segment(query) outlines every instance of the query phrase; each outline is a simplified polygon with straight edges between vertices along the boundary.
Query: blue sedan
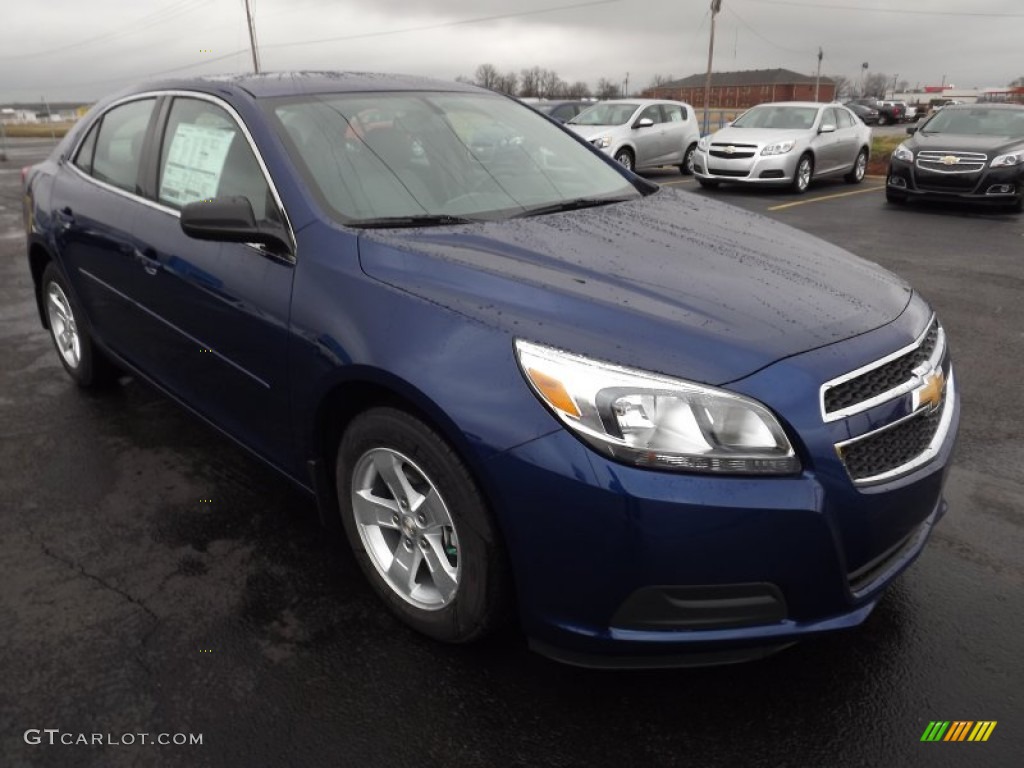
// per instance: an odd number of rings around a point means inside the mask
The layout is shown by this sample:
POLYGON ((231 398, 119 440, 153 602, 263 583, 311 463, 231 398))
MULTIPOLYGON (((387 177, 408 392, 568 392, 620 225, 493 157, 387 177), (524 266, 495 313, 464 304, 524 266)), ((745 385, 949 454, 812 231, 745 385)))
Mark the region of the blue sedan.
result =
POLYGON ((325 525, 340 523, 372 587, 400 620, 443 642, 467 642, 490 634, 516 615, 533 648, 568 663, 618 667, 718 663, 763 655, 815 634, 864 622, 891 581, 918 556, 946 507, 942 490, 958 425, 959 401, 944 329, 924 299, 901 279, 820 240, 726 205, 645 182, 526 106, 473 86, 406 77, 298 73, 168 81, 129 90, 98 103, 44 162, 24 172, 28 257, 41 319, 69 376, 83 389, 115 385, 124 372, 148 381, 316 497, 325 525))

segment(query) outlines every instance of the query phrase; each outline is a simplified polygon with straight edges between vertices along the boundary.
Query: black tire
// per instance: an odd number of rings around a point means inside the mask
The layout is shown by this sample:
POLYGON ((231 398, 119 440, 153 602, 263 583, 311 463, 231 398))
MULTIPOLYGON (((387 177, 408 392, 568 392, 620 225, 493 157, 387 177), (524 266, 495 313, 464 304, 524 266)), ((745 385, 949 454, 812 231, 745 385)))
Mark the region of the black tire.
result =
POLYGON ((631 171, 635 171, 635 157, 632 151, 626 147, 617 152, 614 159, 622 166, 631 171))
POLYGON ((808 153, 804 153, 799 160, 790 187, 793 192, 797 194, 802 194, 806 192, 813 180, 814 164, 814 158, 808 153), (808 166, 805 180, 802 170, 805 165, 808 166))
POLYGON ((64 369, 81 389, 102 389, 112 386, 122 373, 94 343, 91 326, 84 311, 77 303, 60 269, 51 260, 44 269, 40 283, 40 299, 47 316, 51 340, 64 369), (76 365, 71 364, 61 350, 51 313, 50 295, 52 286, 58 290, 60 299, 64 302, 72 320, 78 343, 78 360, 76 365))
POLYGON ((693 160, 696 149, 696 144, 691 144, 684 154, 683 161, 679 168, 682 175, 693 175, 693 160))
POLYGON ((718 181, 701 178, 696 179, 702 188, 709 189, 717 189, 719 185, 718 181))
POLYGON ((887 188, 886 191, 886 199, 888 203, 896 205, 905 205, 907 202, 907 197, 904 193, 897 192, 887 188))
POLYGON ((852 169, 844 178, 847 183, 856 184, 862 182, 865 175, 868 157, 868 150, 865 148, 859 152, 852 169))
POLYGON ((375 592, 401 621, 422 633, 438 640, 451 643, 466 643, 483 638, 507 622, 511 616, 512 592, 510 573, 498 528, 477 486, 466 467, 446 441, 422 421, 403 411, 388 407, 378 407, 367 411, 354 419, 344 433, 338 451, 335 472, 342 523, 355 556, 375 592), (383 448, 400 453, 422 471, 440 494, 457 534, 459 574, 458 583, 449 603, 433 610, 417 607, 397 592, 378 571, 360 536, 352 501, 352 494, 358 462, 370 451, 383 448))

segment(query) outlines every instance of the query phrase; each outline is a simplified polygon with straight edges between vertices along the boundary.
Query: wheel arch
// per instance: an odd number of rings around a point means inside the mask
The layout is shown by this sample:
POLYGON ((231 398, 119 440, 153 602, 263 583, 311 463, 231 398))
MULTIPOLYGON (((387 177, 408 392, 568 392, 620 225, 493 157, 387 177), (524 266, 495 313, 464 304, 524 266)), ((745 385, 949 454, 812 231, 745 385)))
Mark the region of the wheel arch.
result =
POLYGON ((53 256, 45 245, 37 239, 31 239, 29 245, 29 252, 28 256, 31 275, 33 282, 35 300, 41 323, 44 328, 49 329, 49 323, 43 301, 41 290, 41 283, 43 274, 47 266, 51 261, 55 261, 53 256))

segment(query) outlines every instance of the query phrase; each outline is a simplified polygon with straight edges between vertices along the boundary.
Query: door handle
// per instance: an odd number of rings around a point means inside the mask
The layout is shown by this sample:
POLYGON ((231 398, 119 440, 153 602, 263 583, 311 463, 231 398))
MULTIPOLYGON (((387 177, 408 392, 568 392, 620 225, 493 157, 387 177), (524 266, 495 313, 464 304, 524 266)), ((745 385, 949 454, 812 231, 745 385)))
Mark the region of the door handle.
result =
POLYGON ((151 276, 155 276, 162 267, 155 250, 149 247, 144 251, 134 250, 134 258, 143 268, 146 273, 151 276))
POLYGON ((73 211, 70 207, 66 206, 56 211, 56 217, 60 225, 63 229, 67 229, 73 226, 75 220, 73 211))

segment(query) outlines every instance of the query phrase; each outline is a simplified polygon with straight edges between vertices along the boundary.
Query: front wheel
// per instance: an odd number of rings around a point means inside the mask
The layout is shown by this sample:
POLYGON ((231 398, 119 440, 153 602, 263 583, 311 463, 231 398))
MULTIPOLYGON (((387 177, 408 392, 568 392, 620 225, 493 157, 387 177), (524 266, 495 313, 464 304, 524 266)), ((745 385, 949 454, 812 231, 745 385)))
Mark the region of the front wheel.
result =
POLYGON ((691 144, 684 154, 683 162, 680 166, 680 172, 684 175, 693 175, 694 171, 694 158, 696 150, 696 144, 691 144))
POLYGON ((422 633, 444 642, 463 643, 482 638, 506 621, 510 613, 511 589, 505 554, 496 525, 470 473, 451 447, 431 428, 407 412, 383 407, 369 410, 352 421, 341 440, 336 463, 336 482, 343 525, 355 556, 376 593, 399 619, 422 633))
POLYGON ((810 155, 806 154, 799 159, 791 186, 792 190, 798 194, 803 194, 809 188, 813 175, 814 162, 810 155))
POLYGON ((845 179, 848 183, 855 184, 859 183, 865 178, 868 159, 868 151, 865 149, 861 149, 850 172, 846 174, 845 179))
POLYGON ((622 149, 617 152, 614 159, 625 168, 630 171, 634 170, 635 162, 633 154, 629 149, 622 149))
POLYGON ((85 314, 73 299, 73 295, 63 275, 54 263, 50 262, 44 269, 40 285, 41 295, 52 340, 64 369, 81 389, 99 389, 113 384, 119 376, 119 371, 93 342, 90 326, 85 314))

